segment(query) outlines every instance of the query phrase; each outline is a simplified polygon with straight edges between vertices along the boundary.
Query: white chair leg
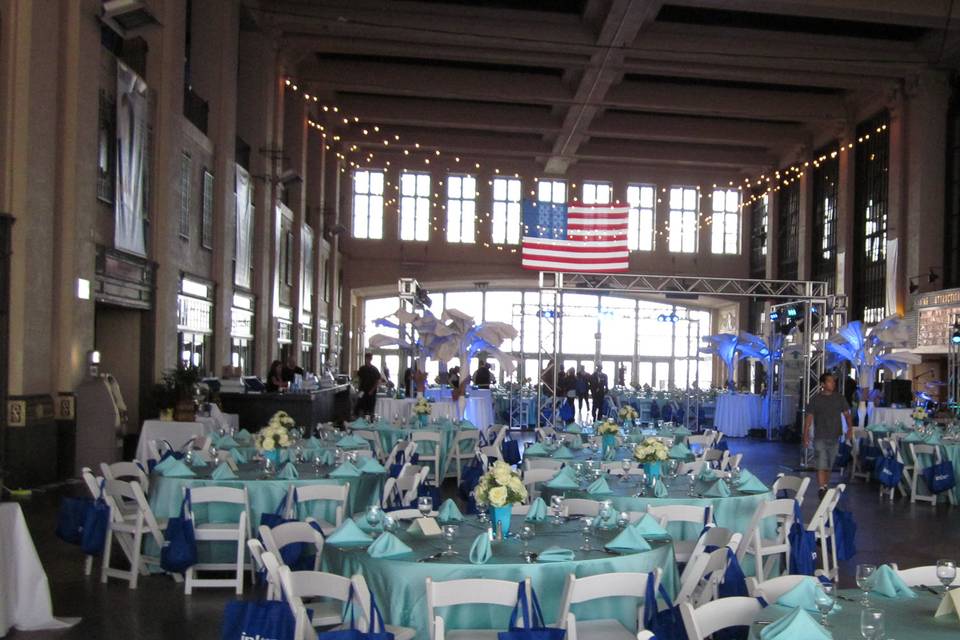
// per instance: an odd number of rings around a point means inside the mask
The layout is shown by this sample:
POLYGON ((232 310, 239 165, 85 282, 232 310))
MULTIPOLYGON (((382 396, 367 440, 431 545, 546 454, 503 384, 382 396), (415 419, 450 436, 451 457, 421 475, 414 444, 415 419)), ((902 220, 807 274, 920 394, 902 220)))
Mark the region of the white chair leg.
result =
POLYGON ((110 559, 112 547, 112 540, 115 534, 111 528, 108 528, 104 546, 101 564, 101 583, 106 584, 108 580, 108 575, 110 568, 110 559))
POLYGON ((93 556, 86 555, 84 563, 84 576, 90 576, 92 572, 93 562, 93 556))
POLYGON ((133 558, 130 570, 129 587, 131 589, 136 589, 138 585, 139 572, 141 563, 142 531, 138 528, 135 533, 133 539, 133 558))
POLYGON ((195 578, 195 570, 193 567, 189 567, 185 573, 185 578, 184 583, 185 595, 191 595, 192 593, 193 582, 195 578))
POLYGON ((238 541, 237 563, 236 572, 236 581, 235 590, 237 595, 242 595, 243 591, 243 580, 245 571, 244 560, 244 552, 246 548, 245 541, 242 535, 238 541))

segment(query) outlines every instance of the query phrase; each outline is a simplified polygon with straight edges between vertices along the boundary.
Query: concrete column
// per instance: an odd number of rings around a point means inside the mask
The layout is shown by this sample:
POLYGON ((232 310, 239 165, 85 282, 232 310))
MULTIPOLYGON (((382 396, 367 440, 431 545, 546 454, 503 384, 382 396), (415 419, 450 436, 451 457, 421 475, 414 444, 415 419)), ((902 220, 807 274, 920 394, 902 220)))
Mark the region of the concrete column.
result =
POLYGON ((767 238, 766 277, 770 279, 778 277, 777 266, 778 261, 777 259, 779 248, 778 236, 779 224, 778 212, 780 199, 780 193, 779 189, 775 188, 768 193, 767 218, 768 222, 767 227, 767 238))
POLYGON ((286 200, 293 213, 293 272, 291 276, 293 283, 290 300, 293 316, 292 349, 298 361, 302 343, 302 321, 303 303, 302 299, 303 269, 303 225, 306 219, 307 141, 308 131, 306 120, 307 113, 306 109, 307 103, 302 93, 286 91, 284 95, 284 133, 283 142, 285 162, 297 181, 287 185, 291 196, 286 200))
MULTIPOLYGON (((854 254, 854 220, 855 198, 854 190, 855 182, 855 156, 849 149, 839 153, 838 184, 838 191, 836 207, 837 215, 837 259, 836 294, 849 296, 852 290, 854 254)), ((854 136, 855 130, 848 124, 838 136, 840 145, 846 145, 854 136)))
MULTIPOLYGON (((907 228, 906 201, 908 190, 913 188, 909 182, 910 178, 907 157, 907 145, 912 143, 905 110, 905 96, 898 91, 889 107, 890 116, 889 133, 888 208, 887 231, 888 240, 897 239, 899 257, 896 272, 896 300, 886 300, 888 308, 902 313, 904 309, 905 293, 905 255, 907 251, 905 244, 906 237, 909 232, 907 228)), ((924 116, 938 121, 940 158, 935 164, 939 166, 940 181, 938 191, 940 205, 939 218, 941 222, 940 227, 924 227, 928 236, 937 236, 937 246, 939 250, 932 257, 937 258, 936 266, 943 264, 938 256, 942 255, 943 242, 939 235, 928 233, 931 228, 942 229, 944 180, 943 182, 944 145, 946 102, 938 117, 924 112, 924 116)), ((929 161, 931 156, 924 155, 922 160, 929 161)), ((928 182, 923 188, 930 189, 932 183, 928 182)), ((877 135, 871 131, 868 135, 877 135)))
MULTIPOLYGON (((799 201, 800 207, 798 225, 798 279, 809 280, 812 272, 811 250, 813 222, 813 188, 812 172, 809 167, 800 175, 799 192, 799 201)), ((807 157, 809 154, 805 149, 801 157, 807 157)))

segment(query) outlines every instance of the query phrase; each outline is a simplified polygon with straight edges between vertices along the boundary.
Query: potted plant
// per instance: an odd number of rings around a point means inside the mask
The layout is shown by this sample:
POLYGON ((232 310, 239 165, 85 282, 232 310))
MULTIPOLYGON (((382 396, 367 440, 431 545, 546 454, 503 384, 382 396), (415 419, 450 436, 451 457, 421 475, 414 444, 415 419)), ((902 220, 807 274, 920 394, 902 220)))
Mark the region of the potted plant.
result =
POLYGON ((188 422, 194 422, 196 415, 196 402, 195 397, 197 385, 201 378, 199 369, 195 366, 181 366, 168 371, 163 375, 162 384, 172 389, 175 398, 174 413, 173 417, 175 421, 188 422))
POLYGON ((151 394, 159 416, 161 420, 169 421, 173 419, 173 414, 176 403, 176 394, 173 386, 165 380, 153 385, 151 394))

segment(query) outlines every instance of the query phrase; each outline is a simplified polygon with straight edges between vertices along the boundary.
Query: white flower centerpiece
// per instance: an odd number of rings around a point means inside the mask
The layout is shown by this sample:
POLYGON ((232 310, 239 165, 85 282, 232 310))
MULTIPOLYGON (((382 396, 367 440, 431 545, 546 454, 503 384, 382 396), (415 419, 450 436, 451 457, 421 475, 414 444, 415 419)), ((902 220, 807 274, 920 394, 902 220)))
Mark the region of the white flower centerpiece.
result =
POLYGON ((284 449, 293 445, 295 440, 290 434, 290 429, 295 428, 295 421, 290 415, 283 411, 277 411, 270 419, 267 425, 257 432, 254 439, 256 447, 264 457, 270 459, 276 464, 279 460, 279 449, 284 449))
POLYGON ((431 415, 432 409, 431 403, 425 398, 420 396, 412 408, 413 413, 418 417, 421 426, 426 426, 428 418, 431 415))
POLYGON ((620 419, 624 424, 628 423, 632 424, 635 419, 636 421, 638 414, 636 410, 632 405, 625 405, 620 408, 618 414, 620 419))
POLYGON ((504 537, 509 533, 510 519, 513 504, 519 504, 525 502, 528 497, 528 493, 519 474, 504 462, 497 460, 489 471, 482 476, 474 491, 475 499, 479 505, 490 505, 494 527, 500 524, 504 537))
POLYGON ((660 440, 656 438, 647 438, 634 447, 633 456, 639 463, 643 464, 646 472, 648 476, 660 476, 660 464, 669 458, 669 451, 665 444, 660 440))

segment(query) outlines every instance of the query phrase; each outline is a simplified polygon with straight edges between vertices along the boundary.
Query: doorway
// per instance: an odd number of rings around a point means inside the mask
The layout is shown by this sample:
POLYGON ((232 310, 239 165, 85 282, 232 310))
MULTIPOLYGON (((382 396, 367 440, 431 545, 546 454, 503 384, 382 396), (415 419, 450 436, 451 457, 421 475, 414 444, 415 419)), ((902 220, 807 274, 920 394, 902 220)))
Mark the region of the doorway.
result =
POLYGON ((141 389, 146 388, 142 381, 142 373, 141 360, 143 311, 104 304, 97 304, 95 311, 95 328, 94 345, 96 350, 100 352, 100 371, 114 376, 120 388, 127 412, 127 420, 124 435, 138 434, 141 421, 141 389))

